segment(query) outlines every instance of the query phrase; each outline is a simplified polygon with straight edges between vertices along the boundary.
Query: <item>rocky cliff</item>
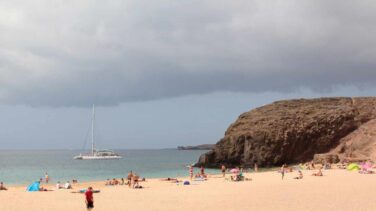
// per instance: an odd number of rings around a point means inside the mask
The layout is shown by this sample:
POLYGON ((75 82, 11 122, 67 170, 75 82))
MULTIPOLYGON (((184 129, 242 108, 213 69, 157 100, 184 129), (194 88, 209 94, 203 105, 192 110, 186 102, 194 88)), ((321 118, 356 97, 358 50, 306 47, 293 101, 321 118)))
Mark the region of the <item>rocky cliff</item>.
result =
MULTIPOLYGON (((198 161, 197 165, 203 165, 207 167, 219 167, 222 163, 231 166, 252 166, 257 162, 259 166, 273 166, 280 165, 284 163, 294 163, 312 160, 315 155, 334 155, 341 158, 350 157, 354 159, 374 156, 375 142, 375 135, 367 139, 363 138, 365 128, 376 128, 376 122, 369 121, 376 118, 376 98, 372 97, 366 98, 333 98, 303 99, 280 101, 254 109, 241 115, 227 130, 224 137, 216 144, 213 150, 201 156, 198 161), (364 145, 362 140, 366 140, 369 144, 364 145), (367 127, 366 123, 373 125, 367 127), (363 132, 355 132, 358 130, 363 130, 363 132), (353 141, 356 136, 358 141, 353 141)), ((375 134, 376 131, 372 130, 366 134, 375 134)))

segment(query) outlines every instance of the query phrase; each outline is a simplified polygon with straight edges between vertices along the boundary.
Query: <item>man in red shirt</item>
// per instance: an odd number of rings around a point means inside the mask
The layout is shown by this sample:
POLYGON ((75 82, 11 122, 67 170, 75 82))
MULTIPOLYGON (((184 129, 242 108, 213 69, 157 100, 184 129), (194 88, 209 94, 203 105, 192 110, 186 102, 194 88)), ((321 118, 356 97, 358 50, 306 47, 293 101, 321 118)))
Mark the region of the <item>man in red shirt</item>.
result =
POLYGON ((90 187, 86 190, 85 194, 87 209, 89 211, 90 211, 94 208, 94 204, 93 195, 92 187, 90 187))

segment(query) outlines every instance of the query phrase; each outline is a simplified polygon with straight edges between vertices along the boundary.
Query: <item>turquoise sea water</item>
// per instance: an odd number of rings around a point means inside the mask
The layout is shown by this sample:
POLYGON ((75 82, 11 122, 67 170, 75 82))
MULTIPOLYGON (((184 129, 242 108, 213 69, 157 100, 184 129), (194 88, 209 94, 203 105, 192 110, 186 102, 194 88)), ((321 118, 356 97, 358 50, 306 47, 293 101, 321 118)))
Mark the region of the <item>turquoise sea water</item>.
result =
MULTIPOLYGON (((44 177, 45 172, 48 172, 52 182, 76 179, 80 181, 104 180, 108 178, 118 178, 125 177, 127 173, 131 170, 137 173, 142 177, 151 178, 173 177, 182 176, 188 176, 188 170, 186 166, 196 162, 201 154, 207 151, 195 150, 190 151, 167 149, 165 150, 117 150, 115 151, 124 157, 119 160, 74 160, 73 157, 81 152, 74 150, 12 150, 0 151, 0 180, 8 184, 27 184, 44 177)), ((206 170, 210 173, 219 173, 219 170, 206 170)))

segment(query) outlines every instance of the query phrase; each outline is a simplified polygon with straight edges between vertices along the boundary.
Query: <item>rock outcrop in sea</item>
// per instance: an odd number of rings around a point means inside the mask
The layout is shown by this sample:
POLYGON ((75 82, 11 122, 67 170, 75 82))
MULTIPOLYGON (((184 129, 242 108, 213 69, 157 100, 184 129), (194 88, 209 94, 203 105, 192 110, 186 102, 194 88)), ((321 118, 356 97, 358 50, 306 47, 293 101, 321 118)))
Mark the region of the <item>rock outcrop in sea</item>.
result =
POLYGON ((177 149, 180 150, 210 150, 214 148, 214 144, 201 144, 203 145, 191 146, 178 146, 177 149))
POLYGON ((279 101, 252 110, 241 115, 227 130, 223 138, 215 145, 214 149, 202 155, 199 159, 197 166, 218 167, 222 164, 229 166, 253 166, 255 162, 260 166, 276 166, 286 163, 296 163, 309 161, 315 158, 316 161, 327 160, 334 162, 345 159, 352 160, 376 159, 376 97, 346 98, 341 98, 300 99, 279 101))

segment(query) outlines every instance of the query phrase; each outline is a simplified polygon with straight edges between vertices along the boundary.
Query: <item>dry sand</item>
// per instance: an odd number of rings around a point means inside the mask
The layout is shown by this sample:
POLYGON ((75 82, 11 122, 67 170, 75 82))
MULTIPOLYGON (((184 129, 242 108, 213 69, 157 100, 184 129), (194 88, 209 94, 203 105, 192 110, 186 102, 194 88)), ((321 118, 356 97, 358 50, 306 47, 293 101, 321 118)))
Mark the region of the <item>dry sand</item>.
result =
MULTIPOLYGON (((192 185, 186 186, 156 179, 149 180, 140 184, 146 188, 143 189, 131 189, 126 186, 104 186, 104 182, 93 182, 74 186, 75 191, 90 185, 97 189, 101 189, 100 193, 94 194, 95 206, 94 211, 154 210, 204 210, 208 211, 213 210, 293 210, 301 211, 310 210, 331 211, 335 210, 342 211, 352 210, 356 211, 365 210, 376 211, 376 175, 363 175, 356 172, 349 172, 345 170, 330 170, 325 172, 323 177, 311 177, 312 171, 303 171, 305 179, 299 180, 292 179, 298 174, 294 172, 285 174, 285 179, 281 181, 281 175, 275 172, 269 172, 246 174, 253 181, 235 182, 228 181, 218 175, 211 175, 208 181, 200 182, 192 182, 192 185)), ((9 187, 9 191, 0 191, 0 211, 26 210, 73 211, 86 210, 84 202, 84 194, 71 193, 72 190, 57 190, 49 192, 26 192, 24 187, 9 187)), ((53 185, 48 186, 52 189, 53 185)))

